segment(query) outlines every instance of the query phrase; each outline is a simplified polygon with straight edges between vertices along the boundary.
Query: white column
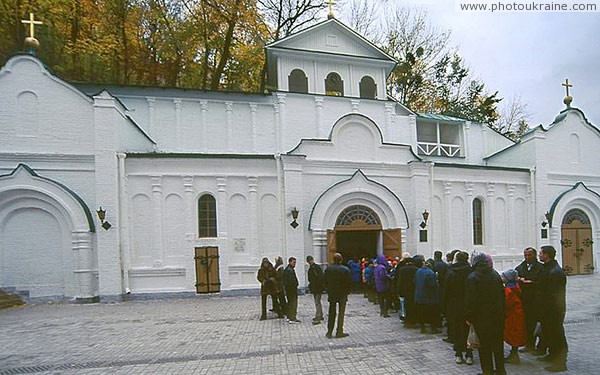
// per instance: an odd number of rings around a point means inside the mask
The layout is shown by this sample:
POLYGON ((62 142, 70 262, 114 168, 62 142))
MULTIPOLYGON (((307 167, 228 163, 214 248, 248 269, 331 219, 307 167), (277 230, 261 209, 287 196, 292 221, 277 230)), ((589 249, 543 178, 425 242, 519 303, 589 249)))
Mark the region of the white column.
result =
POLYGON ((184 194, 186 226, 185 224, 186 232, 186 244, 188 247, 186 250, 186 275, 187 285, 192 286, 195 284, 195 276, 194 247, 196 236, 196 221, 194 216, 197 211, 197 206, 195 203, 195 192, 193 186, 193 176, 183 176, 184 194))
POLYGON ((74 272, 75 276, 76 284, 78 288, 75 292, 76 299, 89 299, 98 295, 98 287, 96 281, 96 274, 97 270, 95 266, 92 243, 92 233, 85 231, 74 231, 72 234, 72 248, 74 252, 75 266, 74 272))
POLYGON ((313 245, 313 256, 316 263, 321 264, 328 263, 327 244, 327 231, 320 229, 312 229, 313 245))
POLYGON ((378 233, 377 244, 377 255, 382 255, 384 254, 383 243, 383 231, 379 231, 378 233))
POLYGON ((217 197, 217 219, 219 251, 220 260, 219 263, 221 286, 225 288, 229 287, 230 284, 229 279, 229 272, 227 266, 230 262, 230 256, 228 236, 228 205, 227 182, 227 178, 223 176, 224 177, 217 177, 218 196, 217 197))
POLYGON ((510 254, 516 254, 515 240, 515 236, 511 234, 516 232, 515 220, 511 220, 510 217, 514 212, 514 208, 515 198, 514 194, 515 190, 515 185, 507 184, 508 209, 507 211, 508 215, 506 216, 508 223, 507 228, 507 233, 503 234, 508 237, 508 246, 510 254))
POLYGON ((251 122, 251 144, 252 150, 253 152, 257 152, 257 121, 256 117, 257 109, 257 105, 255 104, 250 104, 251 122))
POLYGON ((199 103, 201 110, 200 124, 201 128, 201 136, 200 143, 202 152, 206 152, 208 150, 210 142, 208 140, 208 128, 207 121, 208 101, 202 99, 199 103))
POLYGON ((162 176, 152 176, 152 189, 153 211, 154 236, 153 247, 153 266, 155 267, 162 268, 164 260, 163 248, 162 223, 162 176))
POLYGON ((279 138, 280 136, 279 142, 279 146, 278 151, 281 152, 287 151, 285 149, 286 133, 286 128, 287 124, 286 119, 286 112, 285 108, 286 102, 286 94, 278 93, 277 96, 277 102, 279 109, 279 138))
POLYGON ((183 144, 182 146, 183 138, 182 134, 183 132, 181 120, 181 110, 182 100, 177 98, 173 99, 175 109, 176 127, 176 142, 177 142, 175 147, 178 151, 184 149, 183 144))
POLYGON ((315 129, 315 137, 322 139, 327 138, 327 133, 324 128, 323 121, 323 104, 324 98, 322 97, 316 96, 314 97, 315 107, 315 117, 316 115, 315 124, 316 128, 315 129))
POLYGON ((226 150, 231 151, 232 151, 233 147, 234 134, 232 114, 233 108, 233 102, 229 101, 225 101, 226 117, 227 139, 225 140, 226 144, 226 150))
POLYGON ((485 239, 484 244, 490 253, 491 252, 496 243, 495 240, 495 233, 493 229, 494 207, 495 183, 491 182, 488 182, 487 187, 487 191, 486 204, 484 208, 485 213, 484 215, 486 220, 484 221, 483 226, 484 233, 485 239))
POLYGON ((392 115, 394 108, 394 104, 392 103, 386 103, 385 106, 385 128, 381 130, 383 131, 384 142, 390 142, 390 136, 392 124, 392 115))
POLYGON ((148 105, 148 114, 149 118, 148 125, 148 133, 151 137, 155 137, 154 131, 155 133, 155 103, 156 99, 153 97, 148 97, 146 98, 148 105))
POLYGON ((122 280, 123 290, 126 294, 130 292, 128 271, 129 271, 131 262, 131 238, 129 228, 129 202, 127 190, 127 176, 125 172, 125 162, 126 154, 122 153, 118 153, 117 155, 119 163, 118 162, 119 174, 119 192, 120 220, 121 224, 120 229, 120 244, 122 268, 122 280))
POLYGON ((351 112, 354 113, 359 113, 359 108, 360 100, 356 99, 352 100, 351 101, 351 112))
POLYGON ((251 257, 251 264, 258 264, 260 259, 258 234, 259 228, 259 218, 258 195, 257 189, 258 183, 258 177, 249 177, 248 181, 250 208, 250 221, 251 227, 249 248, 251 257))
POLYGON ((473 245, 473 214, 472 210, 473 204, 474 184, 471 182, 465 182, 465 195, 466 199, 465 206, 465 224, 463 229, 465 234, 463 237, 465 239, 464 243, 465 249, 470 249, 473 245))
MULTIPOLYGON (((444 189, 443 208, 444 211, 443 216, 444 217, 443 224, 443 238, 455 240, 455 235, 452 231, 451 225, 452 221, 451 210, 451 204, 452 182, 444 181, 443 184, 444 189)), ((456 243, 451 243, 450 246, 456 246, 456 243)))

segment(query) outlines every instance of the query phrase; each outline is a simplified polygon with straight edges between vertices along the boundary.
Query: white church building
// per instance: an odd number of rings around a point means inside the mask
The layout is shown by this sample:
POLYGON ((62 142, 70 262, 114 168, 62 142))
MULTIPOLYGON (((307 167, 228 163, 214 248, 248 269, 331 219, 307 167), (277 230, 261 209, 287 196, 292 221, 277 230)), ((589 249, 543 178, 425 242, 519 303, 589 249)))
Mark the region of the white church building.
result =
MULTIPOLYGON (((520 262, 524 247, 551 244, 557 249, 559 261, 571 275, 596 272, 600 237, 600 130, 568 103, 552 123, 531 129, 517 144, 483 124, 440 115, 416 113, 386 95, 386 80, 396 61, 336 19, 332 18, 266 46, 270 94, 251 94, 154 87, 108 86, 69 83, 52 74, 42 61, 30 54, 15 55, 0 69, 0 288, 28 294, 32 299, 119 300, 128 294, 137 295, 172 293, 235 293, 260 287, 255 276, 262 257, 297 257, 299 282, 305 284, 304 258, 309 255, 325 265, 337 250, 348 258, 407 252, 430 257, 435 250, 483 251, 494 256, 496 269, 503 270, 520 262)), ((548 103, 551 111, 561 103, 548 103)))

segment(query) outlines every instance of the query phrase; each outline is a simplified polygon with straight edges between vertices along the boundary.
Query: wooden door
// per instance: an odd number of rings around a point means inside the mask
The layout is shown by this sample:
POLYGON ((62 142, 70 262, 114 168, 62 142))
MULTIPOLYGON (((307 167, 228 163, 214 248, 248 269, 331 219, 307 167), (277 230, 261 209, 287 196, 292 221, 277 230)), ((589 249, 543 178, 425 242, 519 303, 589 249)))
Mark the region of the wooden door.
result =
POLYGON ((334 230, 327 230, 327 246, 328 260, 328 264, 333 264, 333 257, 337 250, 336 249, 336 231, 334 230))
POLYGON ((561 228, 561 240, 563 263, 563 268, 568 275, 589 274, 593 273, 593 246, 591 226, 587 224, 583 224, 575 220, 568 224, 563 224, 561 228))
POLYGON ((397 257, 401 258, 402 254, 401 243, 401 229, 389 229, 383 231, 383 251, 385 256, 393 258, 397 257))
POLYGON ((196 287, 197 293, 214 293, 220 291, 219 268, 219 262, 218 247, 199 247, 195 249, 196 279, 196 287))

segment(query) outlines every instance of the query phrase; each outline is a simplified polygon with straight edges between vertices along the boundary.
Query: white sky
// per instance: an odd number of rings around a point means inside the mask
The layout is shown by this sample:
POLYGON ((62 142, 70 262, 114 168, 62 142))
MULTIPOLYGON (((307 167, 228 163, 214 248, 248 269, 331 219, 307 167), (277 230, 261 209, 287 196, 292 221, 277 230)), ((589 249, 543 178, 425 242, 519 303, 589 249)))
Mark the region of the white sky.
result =
MULTIPOLYGON (((458 47, 458 51, 473 74, 484 82, 489 91, 499 91, 499 96, 505 98, 501 104, 510 100, 513 95, 520 95, 531 115, 529 123, 532 127, 541 124, 548 125, 565 106, 562 101, 565 95, 563 84, 567 77, 571 85, 570 94, 574 99, 571 106, 581 109, 593 124, 600 128, 600 0, 562 0, 565 3, 597 3, 598 12, 575 13, 571 12, 506 12, 502 13, 480 12, 463 12, 455 10, 455 0, 389 0, 426 10, 433 26, 452 30, 451 42, 458 47)), ((546 0, 556 4, 561 0, 546 0)), ((513 0, 494 0, 509 3, 513 0)), ((539 3, 545 0, 531 0, 539 3)))

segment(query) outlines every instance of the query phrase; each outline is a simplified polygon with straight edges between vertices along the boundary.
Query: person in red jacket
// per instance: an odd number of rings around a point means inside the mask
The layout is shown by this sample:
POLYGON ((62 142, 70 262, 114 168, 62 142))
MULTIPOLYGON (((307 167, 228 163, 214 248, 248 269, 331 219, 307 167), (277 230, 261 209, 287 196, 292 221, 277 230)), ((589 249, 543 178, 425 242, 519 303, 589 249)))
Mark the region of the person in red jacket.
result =
POLYGON ((522 305, 522 292, 518 282, 518 272, 512 268, 502 273, 502 279, 505 284, 505 320, 504 333, 503 337, 505 342, 511 346, 511 350, 509 355, 504 361, 516 364, 520 363, 518 348, 526 345, 527 338, 524 311, 522 305))

